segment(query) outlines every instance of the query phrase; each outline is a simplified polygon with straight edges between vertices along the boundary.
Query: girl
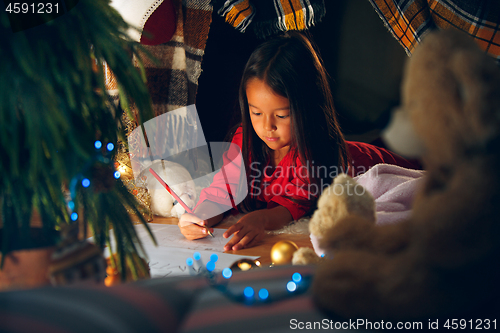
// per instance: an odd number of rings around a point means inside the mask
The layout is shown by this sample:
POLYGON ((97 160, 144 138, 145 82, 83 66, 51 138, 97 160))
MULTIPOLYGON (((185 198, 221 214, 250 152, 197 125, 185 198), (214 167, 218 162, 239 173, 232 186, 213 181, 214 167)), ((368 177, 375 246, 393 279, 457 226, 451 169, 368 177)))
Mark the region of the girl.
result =
MULTIPOLYGON (((265 42, 254 51, 246 64, 240 86, 239 96, 242 122, 233 135, 232 142, 240 147, 247 176, 248 195, 237 208, 248 213, 222 235, 227 238, 234 233, 234 237, 225 245, 224 250, 237 250, 255 245, 265 234, 265 230, 278 229, 310 212, 314 207, 322 189, 330 184, 335 176, 342 172, 348 172, 349 161, 351 174, 355 174, 353 166, 363 171, 378 163, 388 163, 411 167, 405 160, 385 150, 367 144, 346 142, 338 126, 326 72, 321 60, 308 39, 298 32, 289 32, 284 36, 265 42)), ((219 198, 220 193, 227 193, 225 179, 219 173, 209 188, 203 190, 194 214, 183 214, 178 222, 181 232, 189 239, 205 238, 209 229, 223 219, 220 206, 228 199, 219 198)))

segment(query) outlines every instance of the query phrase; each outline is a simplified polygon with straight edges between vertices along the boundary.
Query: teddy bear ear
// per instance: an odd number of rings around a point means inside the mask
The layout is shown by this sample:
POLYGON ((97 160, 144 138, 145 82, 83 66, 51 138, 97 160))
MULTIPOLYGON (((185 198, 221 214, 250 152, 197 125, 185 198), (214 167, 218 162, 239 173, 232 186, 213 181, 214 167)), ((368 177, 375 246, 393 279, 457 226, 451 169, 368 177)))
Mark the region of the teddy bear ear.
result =
POLYGON ((382 138, 392 151, 409 158, 417 158, 422 156, 425 150, 424 143, 416 134, 409 116, 405 110, 401 108, 397 108, 393 110, 391 119, 388 125, 382 134, 382 138))
POLYGON ((457 80, 458 94, 461 100, 463 107, 462 111, 467 125, 467 135, 463 134, 463 141, 469 145, 485 144, 494 137, 497 137, 500 130, 500 117, 497 110, 500 103, 500 70, 491 57, 480 51, 478 47, 475 49, 467 49, 461 50, 455 54, 450 65, 452 71, 457 80))

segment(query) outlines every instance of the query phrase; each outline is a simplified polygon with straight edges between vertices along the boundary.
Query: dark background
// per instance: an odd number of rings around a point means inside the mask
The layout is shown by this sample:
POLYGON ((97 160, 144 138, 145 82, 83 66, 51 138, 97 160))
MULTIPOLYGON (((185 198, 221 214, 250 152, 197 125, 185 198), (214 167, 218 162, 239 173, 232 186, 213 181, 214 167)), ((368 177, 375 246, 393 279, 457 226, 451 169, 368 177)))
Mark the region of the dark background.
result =
MULTIPOLYGON (((399 90, 403 65, 407 57, 403 49, 384 26, 382 21, 367 0, 350 0, 334 1, 326 0, 326 14, 322 21, 309 30, 310 36, 317 45, 331 79, 331 87, 341 127, 348 140, 371 142, 376 139, 389 120, 391 109, 399 103, 399 90)), ((230 127, 238 121, 233 117, 238 112, 238 87, 243 68, 249 56, 256 46, 265 40, 256 38, 250 26, 245 33, 241 33, 228 24, 214 10, 203 61, 196 102, 197 109, 207 142, 223 141, 230 127)))

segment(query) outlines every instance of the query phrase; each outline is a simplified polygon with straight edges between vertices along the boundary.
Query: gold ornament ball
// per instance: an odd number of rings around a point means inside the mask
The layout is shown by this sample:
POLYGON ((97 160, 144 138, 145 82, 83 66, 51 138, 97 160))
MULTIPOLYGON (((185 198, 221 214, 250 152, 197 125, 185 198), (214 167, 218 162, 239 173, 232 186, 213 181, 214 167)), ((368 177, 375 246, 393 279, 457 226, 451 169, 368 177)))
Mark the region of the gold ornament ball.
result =
POLYGON ((274 265, 284 265, 292 263, 293 253, 298 250, 298 246, 294 242, 290 241, 280 241, 273 245, 271 252, 271 260, 274 265))
POLYGON ((246 259, 248 258, 243 258, 233 263, 230 267, 230 268, 233 272, 238 271, 245 271, 256 268, 260 266, 260 262, 256 260, 246 259))

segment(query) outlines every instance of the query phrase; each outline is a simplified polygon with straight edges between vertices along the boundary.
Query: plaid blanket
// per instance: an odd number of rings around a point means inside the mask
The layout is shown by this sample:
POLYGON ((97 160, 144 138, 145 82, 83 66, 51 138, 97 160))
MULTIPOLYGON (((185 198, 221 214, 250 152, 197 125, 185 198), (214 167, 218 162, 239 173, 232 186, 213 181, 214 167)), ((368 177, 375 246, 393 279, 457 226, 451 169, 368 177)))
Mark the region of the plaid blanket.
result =
POLYGON ((189 105, 194 104, 198 85, 198 80, 201 73, 201 64, 211 21, 212 7, 209 0, 173 0, 177 18, 177 28, 171 40, 164 44, 144 47, 156 58, 160 60, 158 65, 147 59, 144 63, 146 71, 148 87, 151 95, 154 110, 157 115, 189 105))
POLYGON ((466 0, 369 0, 389 30, 410 55, 415 47, 430 30, 438 28, 443 29, 451 27, 464 31, 474 38, 481 48, 495 58, 500 65, 500 33, 499 29, 500 17, 500 0, 478 0, 474 1, 466 0))
POLYGON ((234 0, 220 1, 214 1, 214 8, 218 8, 218 14, 224 16, 227 22, 240 31, 245 32, 249 25, 252 25, 254 32, 259 38, 263 38, 281 31, 296 30, 304 30, 309 28, 322 19, 325 14, 325 9, 324 0, 267 0, 263 1, 255 0, 234 0), (222 7, 219 5, 223 2, 222 7))
MULTIPOLYGON (((152 100, 154 112, 156 116, 181 107, 194 104, 198 85, 198 80, 201 73, 201 64, 211 21, 212 7, 209 0, 171 0, 175 9, 177 22, 175 33, 169 42, 158 45, 144 45, 144 47, 158 62, 153 61, 147 58, 142 59, 146 71, 147 83, 152 100)), ((112 95, 117 92, 115 79, 111 72, 106 71, 106 80, 108 91, 112 95)), ((151 8, 147 13, 149 13, 159 6, 160 1, 154 1, 151 8)), ((137 15, 143 20, 142 15, 137 15)), ((142 27, 145 23, 141 21, 142 27)))

